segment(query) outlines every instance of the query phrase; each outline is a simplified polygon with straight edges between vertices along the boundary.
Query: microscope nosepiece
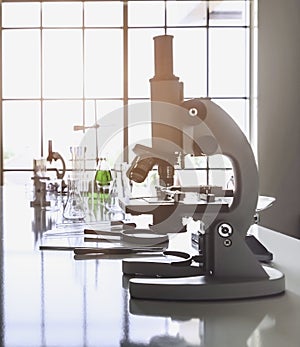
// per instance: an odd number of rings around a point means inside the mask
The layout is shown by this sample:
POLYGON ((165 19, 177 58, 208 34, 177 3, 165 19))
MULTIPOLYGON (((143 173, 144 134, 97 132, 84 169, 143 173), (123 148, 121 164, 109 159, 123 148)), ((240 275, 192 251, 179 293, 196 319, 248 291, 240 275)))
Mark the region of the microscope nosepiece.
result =
POLYGON ((127 177, 137 183, 143 183, 146 178, 148 174, 155 164, 156 162, 155 158, 137 156, 132 163, 130 167, 127 172, 127 177))

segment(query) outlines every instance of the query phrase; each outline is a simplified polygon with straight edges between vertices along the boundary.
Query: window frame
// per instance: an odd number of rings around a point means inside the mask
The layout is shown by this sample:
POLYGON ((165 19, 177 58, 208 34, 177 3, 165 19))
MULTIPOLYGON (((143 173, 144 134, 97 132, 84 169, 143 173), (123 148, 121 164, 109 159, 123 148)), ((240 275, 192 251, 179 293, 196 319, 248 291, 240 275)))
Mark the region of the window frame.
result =
MULTIPOLYGON (((249 4, 249 13, 250 19, 248 25, 242 26, 233 26, 235 29, 240 27, 249 31, 248 35, 249 45, 249 50, 247 58, 248 62, 248 87, 249 93, 236 99, 248 101, 247 135, 254 148, 256 139, 255 119, 255 75, 255 44, 254 35, 252 30, 255 26, 255 4, 256 0, 240 0, 249 4)), ((150 95, 146 98, 131 98, 129 94, 128 83, 129 72, 128 67, 129 62, 128 57, 128 35, 130 30, 137 27, 130 27, 128 24, 128 8, 127 3, 131 1, 119 0, 117 1, 123 3, 123 25, 121 29, 123 30, 123 55, 122 59, 123 63, 123 95, 121 99, 124 107, 123 122, 124 131, 123 138, 123 148, 127 148, 129 141, 128 134, 129 120, 127 106, 135 100, 150 100, 150 95)), ((60 0, 41 1, 33 0, 26 1, 26 0, 5 0, 1 3, 0 10, 1 21, 0 25, 1 29, 0 35, 1 45, 0 59, 1 86, 0 84, 1 92, 0 129, 1 135, 3 135, 3 125, 2 102, 7 100, 2 97, 2 30, 7 30, 2 27, 2 3, 33 2, 37 2, 41 4, 44 2, 59 2, 60 0)), ((0 149, 0 185, 4 185, 4 172, 15 171, 32 171, 32 168, 23 168, 13 169, 5 168, 3 156, 3 136, 1 136, 0 149)), ((41 107, 41 127, 40 151, 41 157, 45 155, 43 132, 43 105, 44 99, 42 94, 40 99, 41 107)), ((207 19, 206 24, 200 27, 205 28, 207 37, 207 45, 209 47, 209 42, 210 29, 215 28, 221 29, 223 26, 213 26, 209 24, 207 19)), ((164 25, 154 27, 166 31, 167 33, 167 29, 182 28, 177 26, 168 26, 166 22, 167 11, 165 6, 165 21, 164 25)), ((206 82, 207 84, 206 88, 207 92, 203 97, 210 97, 209 92, 209 64, 207 70, 206 82)), ((235 97, 212 97, 216 101, 222 99, 235 99, 235 97)), ((123 161, 128 162, 129 160, 128 153, 125 149, 124 154, 123 161)), ((79 2, 83 3, 86 1, 78 0, 65 0, 61 2, 79 2)), ((85 109, 83 105, 83 125, 85 125, 85 109)), ((207 48, 207 62, 209 62, 209 49, 207 48)), ((77 98, 84 102, 89 98, 77 98)), ((189 28, 199 28, 199 25, 195 26, 189 26, 189 28)), ((108 101, 111 98, 102 98, 108 101)), ((209 163, 206 168, 209 172, 209 163)), ((43 28, 41 25, 40 29, 42 33, 43 28)), ((83 24, 82 30, 86 29, 83 24)), ((96 99, 101 101, 101 97, 96 99)), ((58 100, 64 100, 63 97, 58 100)), ((206 176, 209 177, 208 171, 206 176)), ((232 26, 224 26, 227 28, 232 26)), ((110 0, 102 0, 105 1, 112 1, 110 0)), ((185 99, 189 98, 187 95, 185 99)))

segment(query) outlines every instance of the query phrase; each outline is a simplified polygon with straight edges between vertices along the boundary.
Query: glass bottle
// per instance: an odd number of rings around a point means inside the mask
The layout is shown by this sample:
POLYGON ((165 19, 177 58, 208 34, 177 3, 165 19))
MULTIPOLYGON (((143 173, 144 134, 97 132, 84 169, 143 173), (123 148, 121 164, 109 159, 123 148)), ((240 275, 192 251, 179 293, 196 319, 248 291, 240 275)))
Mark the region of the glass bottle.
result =
POLYGON ((104 158, 100 158, 98 166, 96 171, 95 180, 98 192, 98 196, 100 200, 100 202, 104 202, 105 203, 109 195, 110 185, 111 180, 112 182, 112 176, 110 168, 108 163, 106 157, 102 157, 104 158))

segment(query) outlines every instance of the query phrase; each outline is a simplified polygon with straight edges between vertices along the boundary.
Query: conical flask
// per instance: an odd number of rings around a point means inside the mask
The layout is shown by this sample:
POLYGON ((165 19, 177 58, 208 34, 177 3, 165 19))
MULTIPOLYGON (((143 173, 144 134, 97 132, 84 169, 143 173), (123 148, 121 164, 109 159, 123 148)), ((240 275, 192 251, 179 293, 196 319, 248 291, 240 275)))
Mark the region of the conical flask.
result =
POLYGON ((107 200, 106 207, 109 211, 120 211, 121 209, 119 205, 119 197, 117 184, 117 180, 115 177, 111 183, 110 189, 109 191, 109 195, 107 200))
POLYGON ((71 220, 81 220, 85 218, 84 202, 79 190, 80 184, 80 179, 76 178, 68 178, 68 195, 66 205, 65 205, 63 214, 64 218, 71 220))
POLYGON ((97 188, 100 201, 105 203, 109 195, 110 186, 112 179, 111 171, 108 163, 106 157, 102 157, 104 158, 101 158, 96 171, 95 180, 97 188))

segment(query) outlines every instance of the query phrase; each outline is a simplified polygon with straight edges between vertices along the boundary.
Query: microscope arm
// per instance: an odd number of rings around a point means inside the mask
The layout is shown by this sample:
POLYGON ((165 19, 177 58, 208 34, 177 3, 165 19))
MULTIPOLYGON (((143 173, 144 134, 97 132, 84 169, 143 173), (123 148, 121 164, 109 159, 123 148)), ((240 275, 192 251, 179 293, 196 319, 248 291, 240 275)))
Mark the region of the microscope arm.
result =
POLYGON ((194 213, 193 219, 200 219, 204 222, 206 231, 203 240, 206 251, 205 268, 206 273, 212 273, 217 277, 232 277, 236 278, 247 277, 265 278, 266 274, 245 242, 245 237, 249 228, 253 222, 253 218, 257 204, 258 196, 258 172, 253 152, 247 138, 229 115, 217 105, 208 99, 194 99, 183 102, 182 107, 187 110, 183 117, 184 151, 197 155, 201 154, 208 155, 221 154, 228 157, 231 161, 235 178, 235 190, 232 203, 226 211, 215 211, 202 214, 194 213))
MULTIPOLYGON (((249 228, 253 222, 253 218, 256 209, 258 197, 258 172, 253 152, 247 138, 230 116, 220 107, 208 99, 193 99, 185 102, 181 105, 189 112, 185 115, 187 122, 192 122, 192 131, 191 135, 193 140, 192 144, 183 149, 185 152, 198 154, 199 150, 206 155, 221 154, 229 158, 232 164, 235 180, 235 190, 232 204, 224 214, 220 213, 217 219, 227 220, 240 235, 245 236, 249 228)), ((190 130, 183 126, 184 137, 190 130)))
POLYGON ((65 162, 62 156, 57 152, 53 152, 52 149, 52 141, 50 140, 48 144, 48 152, 47 161, 51 163, 53 159, 55 161, 60 160, 62 164, 62 169, 60 173, 58 169, 53 170, 56 171, 57 179, 63 179, 64 176, 66 171, 66 167, 65 162))

